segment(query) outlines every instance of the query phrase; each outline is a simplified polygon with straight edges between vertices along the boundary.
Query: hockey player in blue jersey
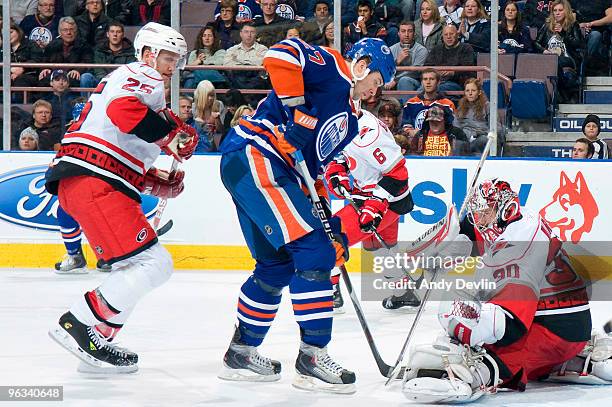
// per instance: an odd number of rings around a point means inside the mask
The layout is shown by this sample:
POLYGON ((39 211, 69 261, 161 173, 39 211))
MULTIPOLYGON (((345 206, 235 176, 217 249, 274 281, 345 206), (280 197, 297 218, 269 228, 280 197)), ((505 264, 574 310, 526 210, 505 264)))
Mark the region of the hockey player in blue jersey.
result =
POLYGON ((343 368, 328 356, 327 345, 331 340, 333 305, 330 272, 335 265, 342 264, 348 256, 345 237, 341 232, 340 219, 330 218, 337 240, 330 242, 313 207, 303 178, 296 169, 292 153, 302 151, 311 178, 317 180, 319 195, 325 194, 321 178, 323 166, 333 159, 358 133, 359 101, 375 94, 376 90, 393 79, 396 65, 389 49, 382 40, 367 38, 358 42, 348 53, 349 60, 345 61, 338 51, 323 47, 311 46, 299 39, 285 40, 271 47, 265 56, 263 64, 269 74, 273 89, 252 118, 242 119, 228 134, 221 146, 221 177, 236 206, 239 220, 246 242, 256 263, 254 272, 241 287, 237 308, 238 325, 224 359, 224 368, 218 377, 229 380, 270 381, 280 380, 281 363, 260 355, 257 348, 262 342, 273 321, 280 304, 282 289, 288 285, 295 316, 299 326, 301 342, 295 366, 297 371, 294 386, 304 389, 341 393, 355 392, 355 374, 343 368))

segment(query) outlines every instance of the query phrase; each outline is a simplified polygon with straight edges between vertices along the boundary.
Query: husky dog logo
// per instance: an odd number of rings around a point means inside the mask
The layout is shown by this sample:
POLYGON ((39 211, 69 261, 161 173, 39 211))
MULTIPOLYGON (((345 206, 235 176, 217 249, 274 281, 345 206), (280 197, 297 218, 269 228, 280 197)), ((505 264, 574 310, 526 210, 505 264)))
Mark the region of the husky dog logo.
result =
POLYGON ((560 174, 560 185, 553 195, 551 202, 542 208, 539 213, 549 224, 551 228, 556 229, 562 241, 566 241, 570 240, 574 243, 578 243, 581 239, 582 235, 591 231, 595 219, 599 214, 598 206, 593 196, 588 187, 582 172, 579 171, 572 182, 563 170, 560 174))

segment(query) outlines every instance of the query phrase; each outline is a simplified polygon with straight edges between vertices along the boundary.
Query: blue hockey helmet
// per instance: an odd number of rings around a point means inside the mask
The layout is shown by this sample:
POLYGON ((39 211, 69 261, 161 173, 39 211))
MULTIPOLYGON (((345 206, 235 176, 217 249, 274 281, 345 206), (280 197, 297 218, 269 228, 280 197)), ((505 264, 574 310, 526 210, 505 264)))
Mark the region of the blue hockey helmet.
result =
POLYGON ((383 40, 375 38, 363 38, 354 44, 346 54, 353 62, 351 68, 363 57, 369 57, 371 61, 368 66, 368 70, 366 75, 370 72, 378 71, 382 76, 384 83, 387 84, 393 80, 396 72, 396 65, 390 49, 383 40))

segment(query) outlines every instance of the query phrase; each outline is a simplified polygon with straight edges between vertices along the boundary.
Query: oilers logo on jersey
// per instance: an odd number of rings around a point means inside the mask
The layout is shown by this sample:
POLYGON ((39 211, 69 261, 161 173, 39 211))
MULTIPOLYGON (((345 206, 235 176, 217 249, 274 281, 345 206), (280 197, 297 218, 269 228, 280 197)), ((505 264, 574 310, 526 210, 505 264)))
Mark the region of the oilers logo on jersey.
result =
POLYGON ((252 11, 248 6, 241 4, 238 6, 237 19, 247 20, 251 20, 253 19, 253 15, 252 11))
POLYGON ((320 161, 324 161, 346 137, 348 133, 348 112, 341 112, 328 119, 321 128, 317 141, 317 154, 320 161))
POLYGON ((50 30, 44 27, 37 27, 31 31, 29 37, 30 41, 43 44, 45 46, 49 44, 53 40, 53 36, 50 30))
POLYGON ((276 13, 282 17, 287 19, 294 20, 296 16, 295 10, 289 5, 287 4, 278 4, 276 8, 276 13))

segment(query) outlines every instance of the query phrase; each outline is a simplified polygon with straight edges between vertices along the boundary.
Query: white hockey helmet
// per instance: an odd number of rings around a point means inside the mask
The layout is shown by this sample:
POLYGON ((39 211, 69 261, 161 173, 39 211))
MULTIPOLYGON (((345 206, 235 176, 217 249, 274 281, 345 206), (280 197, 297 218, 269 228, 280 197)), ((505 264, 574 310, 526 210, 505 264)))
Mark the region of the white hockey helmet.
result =
POLYGON ((183 70, 186 64, 187 48, 186 42, 182 34, 168 26, 153 22, 149 22, 140 29, 135 36, 134 44, 137 61, 142 61, 142 56, 144 47, 149 47, 154 55, 157 56, 161 50, 164 50, 178 54, 180 59, 176 68, 183 70))

